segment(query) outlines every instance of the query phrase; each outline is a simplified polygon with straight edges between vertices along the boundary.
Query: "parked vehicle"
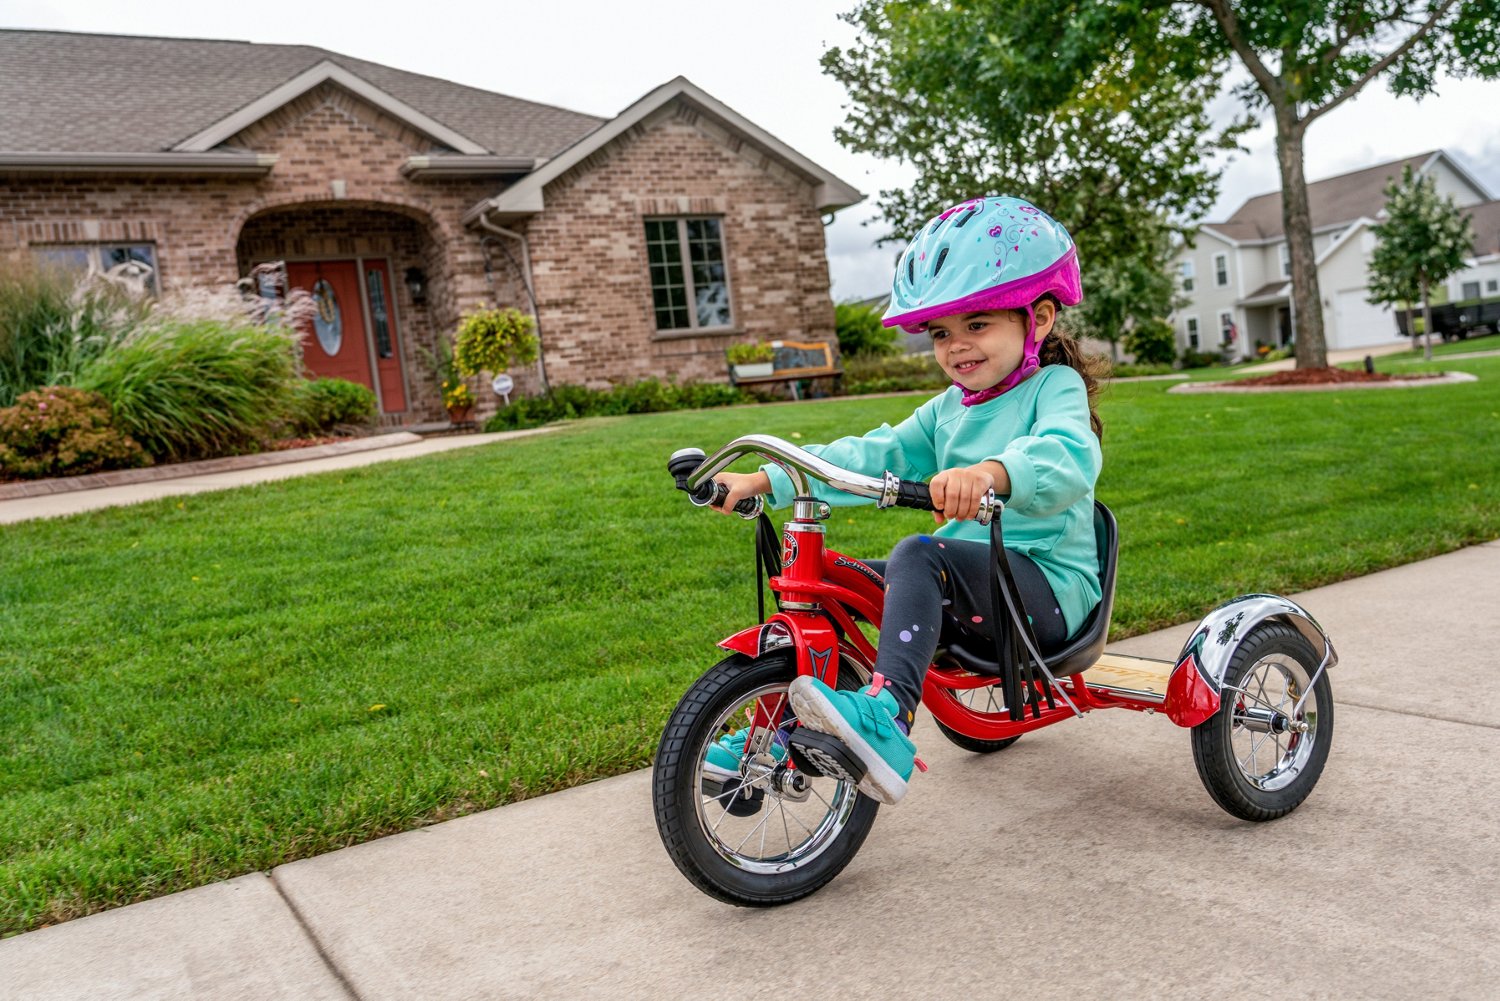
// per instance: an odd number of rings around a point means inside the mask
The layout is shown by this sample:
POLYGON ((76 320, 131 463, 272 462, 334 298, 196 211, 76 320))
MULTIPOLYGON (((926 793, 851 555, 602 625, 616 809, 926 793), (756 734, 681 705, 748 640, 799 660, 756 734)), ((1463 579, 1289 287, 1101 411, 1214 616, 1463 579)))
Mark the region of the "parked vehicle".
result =
MULTIPOLYGON (((870 683, 877 650, 859 626, 880 627, 884 582, 874 569, 825 545, 830 506, 809 496, 808 477, 888 506, 932 510, 927 486, 886 474, 880 479, 842 469, 777 437, 750 435, 734 440, 708 459, 700 449, 678 450, 668 464, 677 486, 703 507, 727 492, 711 478, 742 457, 755 454, 784 468, 800 495, 779 539, 757 497, 736 507, 742 517, 757 520, 757 563, 769 568, 779 610, 718 643, 729 653, 691 685, 668 720, 654 763, 653 802, 658 830, 672 862, 700 890, 730 904, 759 906, 787 903, 817 891, 851 862, 875 821, 879 803, 859 793, 846 767, 825 774, 828 735, 802 731, 786 695, 796 676, 812 674, 834 688, 858 688, 870 683)), ((1312 792, 1330 752, 1334 709, 1327 670, 1338 662, 1332 644, 1317 622, 1293 601, 1267 593, 1237 596, 1207 613, 1174 662, 1104 653, 1114 594, 1118 549, 1116 519, 1102 503, 1094 511, 1103 598, 1074 640, 1044 659, 1031 644, 1019 595, 1002 580, 1008 631, 1000 643, 975 650, 948 636, 926 678, 922 698, 940 733, 959 747, 978 753, 1000 752, 1026 733, 1100 709, 1119 708, 1163 716, 1190 731, 1195 764, 1211 798, 1229 813, 1247 821, 1269 821, 1291 812, 1312 792)), ((1002 546, 999 500, 991 494, 979 511, 995 546, 1002 546)))
MULTIPOLYGON (((1482 332, 1493 333, 1500 332, 1500 297, 1490 299, 1471 299, 1431 307, 1433 333, 1439 335, 1444 342, 1465 339, 1473 333, 1482 332)), ((1415 326, 1419 335, 1423 311, 1419 305, 1412 309, 1396 311, 1396 321, 1402 336, 1414 336, 1412 331, 1415 326)))

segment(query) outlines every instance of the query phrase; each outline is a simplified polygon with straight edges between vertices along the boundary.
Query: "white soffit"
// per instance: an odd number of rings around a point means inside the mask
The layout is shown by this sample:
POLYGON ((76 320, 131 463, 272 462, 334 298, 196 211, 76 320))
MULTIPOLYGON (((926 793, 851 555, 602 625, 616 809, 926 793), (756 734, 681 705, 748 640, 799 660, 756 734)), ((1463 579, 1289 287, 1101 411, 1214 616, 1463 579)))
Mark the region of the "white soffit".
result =
POLYGON ((242 108, 175 146, 175 151, 192 152, 207 151, 269 114, 324 82, 334 82, 381 110, 405 122, 413 128, 465 154, 486 154, 488 150, 330 60, 324 60, 242 108))
POLYGON ((734 111, 680 75, 657 88, 499 195, 471 211, 465 221, 485 210, 508 216, 536 214, 544 209, 543 189, 549 183, 674 99, 684 98, 699 110, 714 118, 806 176, 815 180, 815 201, 819 210, 832 211, 863 201, 864 194, 734 111))

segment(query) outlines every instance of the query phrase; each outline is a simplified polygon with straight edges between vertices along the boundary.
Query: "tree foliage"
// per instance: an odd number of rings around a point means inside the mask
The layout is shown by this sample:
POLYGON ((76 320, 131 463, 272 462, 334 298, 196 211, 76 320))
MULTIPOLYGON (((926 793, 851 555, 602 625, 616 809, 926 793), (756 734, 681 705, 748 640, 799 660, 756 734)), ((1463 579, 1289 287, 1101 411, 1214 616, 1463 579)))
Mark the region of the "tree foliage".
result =
POLYGON ((898 340, 903 335, 899 328, 883 326, 881 311, 873 306, 855 302, 836 303, 836 331, 840 354, 846 358, 867 355, 873 356, 897 354, 901 351, 898 340))
POLYGON ((1298 365, 1326 363, 1301 149, 1307 127, 1381 76, 1398 96, 1432 94, 1440 74, 1500 75, 1500 0, 1240 0, 1018 0, 1002 3, 865 0, 846 17, 864 32, 855 46, 827 53, 824 69, 847 86, 854 105, 838 136, 850 148, 914 162, 920 179, 910 192, 881 192, 881 210, 900 234, 956 196, 1002 191, 1030 197, 1075 231, 1082 261, 1119 261, 1141 254, 1139 236, 1164 214, 1179 223, 1199 218, 1215 198, 1219 174, 1208 155, 1235 147, 1237 136, 1264 114, 1274 118, 1299 324, 1298 365), (1239 66, 1249 77, 1232 88, 1241 110, 1226 123, 1214 123, 1206 111, 1239 66))
MULTIPOLYGON (((1385 187, 1387 220, 1370 228, 1378 240, 1370 261, 1369 301, 1373 303, 1423 302, 1426 319, 1424 333, 1430 329, 1429 289, 1463 268, 1476 239, 1470 218, 1461 211, 1451 196, 1439 197, 1433 176, 1416 177, 1407 165, 1399 182, 1394 180, 1385 187)), ((1430 336, 1425 338, 1430 358, 1430 336)))

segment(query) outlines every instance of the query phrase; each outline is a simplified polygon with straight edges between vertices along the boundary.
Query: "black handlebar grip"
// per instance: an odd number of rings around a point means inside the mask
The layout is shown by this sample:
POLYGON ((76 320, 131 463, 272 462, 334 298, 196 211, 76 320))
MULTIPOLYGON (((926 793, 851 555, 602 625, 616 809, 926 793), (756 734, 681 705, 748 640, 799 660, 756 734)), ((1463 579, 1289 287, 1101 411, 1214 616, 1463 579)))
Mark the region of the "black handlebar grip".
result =
MULTIPOLYGON (((701 484, 697 496, 701 498, 710 497, 709 506, 719 508, 729 491, 728 487, 717 481, 707 481, 701 484), (703 493, 703 487, 712 487, 711 493, 703 493)), ((752 515, 758 513, 756 498, 752 497, 738 501, 733 511, 743 515, 752 515)))
POLYGON ((930 488, 926 483, 901 480, 899 483, 895 506, 927 511, 934 510, 931 498, 930 488))

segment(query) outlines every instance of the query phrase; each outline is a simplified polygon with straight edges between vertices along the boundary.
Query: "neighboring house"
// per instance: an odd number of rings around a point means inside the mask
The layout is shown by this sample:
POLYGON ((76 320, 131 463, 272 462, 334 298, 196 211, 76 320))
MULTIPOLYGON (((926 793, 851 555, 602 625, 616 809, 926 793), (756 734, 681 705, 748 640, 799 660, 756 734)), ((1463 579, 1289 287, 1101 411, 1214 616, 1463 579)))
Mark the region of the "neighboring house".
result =
POLYGON ((127 263, 157 290, 235 283, 259 265, 285 261, 285 281, 315 293, 321 318, 303 341, 308 370, 365 383, 375 389, 387 424, 436 418, 443 408, 424 356, 477 303, 513 306, 537 315, 542 362, 514 375, 521 393, 564 382, 597 386, 646 377, 724 380, 727 343, 755 339, 835 340, 823 228, 826 216, 863 198, 859 192, 679 76, 607 119, 500 95, 306 46, 0 29, 0 254, 20 252, 100 270, 127 263))
MULTIPOLYGON (((1450 155, 1440 150, 1309 183, 1307 188, 1327 347, 1334 351, 1389 343, 1400 335, 1391 308, 1368 303, 1369 260, 1376 242, 1370 227, 1384 218, 1385 186, 1409 164, 1417 174, 1434 176, 1439 195, 1450 196, 1472 216, 1477 237, 1473 264, 1438 291, 1441 298, 1497 293, 1500 273, 1500 203, 1450 155)), ((1225 222, 1200 224, 1194 246, 1184 246, 1175 263, 1180 289, 1190 302, 1172 313, 1179 348, 1216 353, 1225 342, 1233 356, 1249 357, 1259 345, 1278 348, 1292 341, 1296 325, 1291 299, 1290 264, 1282 219, 1282 199, 1279 191, 1249 199, 1225 222)))

